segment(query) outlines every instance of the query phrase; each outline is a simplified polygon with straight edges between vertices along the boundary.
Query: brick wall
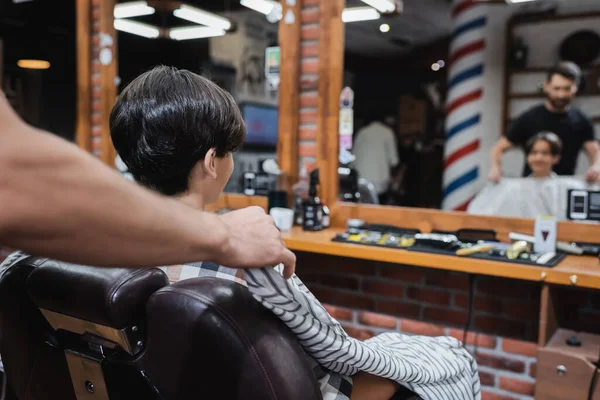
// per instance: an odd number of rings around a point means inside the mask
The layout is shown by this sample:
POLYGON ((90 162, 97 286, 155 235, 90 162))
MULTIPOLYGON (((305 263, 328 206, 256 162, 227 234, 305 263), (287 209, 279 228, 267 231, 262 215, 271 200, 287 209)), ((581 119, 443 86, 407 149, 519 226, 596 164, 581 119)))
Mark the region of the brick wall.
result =
POLYGON ((100 45, 100 20, 101 16, 100 1, 94 0, 91 7, 91 39, 92 43, 91 56, 91 116, 92 152, 96 157, 101 158, 102 154, 102 127, 101 100, 101 67, 99 59, 100 45))
MULTIPOLYGON (((299 253, 297 272, 311 290, 326 306, 331 314, 340 321, 349 334, 360 339, 366 339, 380 332, 392 330, 405 333, 434 336, 449 335, 463 341, 463 331, 467 318, 469 280, 466 274, 338 257, 299 253)), ((468 348, 477 356, 485 400, 514 399, 531 399, 534 393, 540 294, 540 284, 479 276, 476 281, 472 330, 467 337, 468 348)), ((588 331, 598 330, 593 323, 599 319, 600 294, 566 288, 560 292, 561 303, 572 312, 562 323, 588 331)))
POLYGON ((317 90, 318 86, 319 50, 319 21, 320 15, 319 4, 319 0, 303 0, 303 5, 301 17, 302 24, 301 37, 301 73, 300 116, 299 139, 298 147, 299 155, 299 173, 303 165, 310 169, 315 165, 316 161, 317 103, 318 99, 317 90))

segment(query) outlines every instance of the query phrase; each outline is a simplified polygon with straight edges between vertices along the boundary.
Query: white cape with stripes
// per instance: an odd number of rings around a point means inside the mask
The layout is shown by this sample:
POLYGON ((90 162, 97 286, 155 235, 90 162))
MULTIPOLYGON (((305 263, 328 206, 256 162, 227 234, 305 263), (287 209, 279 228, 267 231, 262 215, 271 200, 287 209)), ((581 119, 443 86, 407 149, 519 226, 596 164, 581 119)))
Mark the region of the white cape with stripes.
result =
POLYGON ((425 400, 452 400, 481 399, 480 384, 476 361, 456 338, 448 337, 411 336, 393 332, 383 333, 365 341, 359 341, 347 335, 339 323, 329 315, 320 303, 295 275, 287 281, 281 275, 282 267, 245 270, 245 277, 250 291, 256 299, 280 318, 297 336, 305 351, 324 367, 344 375, 352 375, 361 371, 393 380, 408 388, 425 400))

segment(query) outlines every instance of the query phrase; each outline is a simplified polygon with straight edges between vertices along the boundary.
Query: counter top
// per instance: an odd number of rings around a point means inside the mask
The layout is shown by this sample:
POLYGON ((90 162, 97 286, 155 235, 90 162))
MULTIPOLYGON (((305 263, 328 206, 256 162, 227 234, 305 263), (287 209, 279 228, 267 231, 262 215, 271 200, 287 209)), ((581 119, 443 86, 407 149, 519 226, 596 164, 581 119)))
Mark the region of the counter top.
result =
POLYGON ((332 239, 336 234, 345 232, 340 228, 329 228, 322 231, 314 232, 303 231, 300 227, 295 227, 290 231, 282 234, 287 247, 291 250, 385 262, 469 273, 532 281, 537 281, 555 284, 600 289, 600 262, 597 257, 568 255, 556 266, 551 268, 496 261, 489 261, 472 258, 433 254, 404 250, 345 243, 333 242, 332 239))

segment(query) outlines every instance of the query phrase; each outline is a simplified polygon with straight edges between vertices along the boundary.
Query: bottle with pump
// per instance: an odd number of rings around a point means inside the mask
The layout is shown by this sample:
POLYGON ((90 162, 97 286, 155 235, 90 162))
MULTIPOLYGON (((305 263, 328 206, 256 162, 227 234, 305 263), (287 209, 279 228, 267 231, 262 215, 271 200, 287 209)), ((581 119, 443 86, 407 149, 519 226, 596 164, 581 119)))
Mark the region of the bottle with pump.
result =
POLYGON ((309 189, 308 198, 303 203, 303 230, 308 231, 318 231, 323 229, 323 206, 320 199, 317 194, 317 187, 319 184, 319 170, 315 169, 310 174, 309 189))

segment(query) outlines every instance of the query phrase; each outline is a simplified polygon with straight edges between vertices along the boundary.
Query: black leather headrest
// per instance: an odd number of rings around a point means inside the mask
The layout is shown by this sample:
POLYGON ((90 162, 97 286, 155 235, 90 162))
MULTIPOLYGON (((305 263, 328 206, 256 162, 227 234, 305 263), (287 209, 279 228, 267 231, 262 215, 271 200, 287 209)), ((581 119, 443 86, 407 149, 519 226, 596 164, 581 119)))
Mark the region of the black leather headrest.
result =
POLYGON ((169 284, 166 274, 158 268, 144 269, 108 268, 84 266, 48 260, 32 272, 27 280, 27 288, 30 296, 38 307, 77 318, 119 329, 123 329, 144 315, 146 304, 150 296, 159 289, 169 284))

